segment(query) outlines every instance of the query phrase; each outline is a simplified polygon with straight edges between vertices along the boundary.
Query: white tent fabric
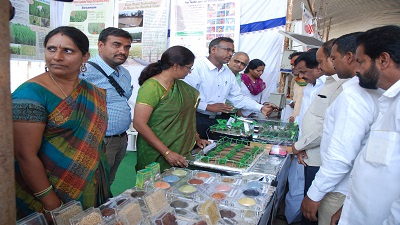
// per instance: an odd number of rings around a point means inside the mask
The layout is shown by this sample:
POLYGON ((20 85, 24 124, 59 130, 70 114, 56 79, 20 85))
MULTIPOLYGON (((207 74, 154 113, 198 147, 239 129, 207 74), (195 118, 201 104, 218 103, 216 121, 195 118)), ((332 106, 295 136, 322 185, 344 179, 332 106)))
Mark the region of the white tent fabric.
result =
POLYGON ((276 92, 279 80, 281 58, 283 49, 284 36, 278 33, 279 30, 285 30, 287 5, 285 1, 265 0, 267 1, 251 0, 242 0, 241 7, 241 27, 239 45, 238 51, 242 51, 248 53, 250 60, 258 58, 263 61, 266 65, 262 78, 265 82, 267 86, 263 94, 263 101, 267 101, 267 100, 271 92, 276 92))

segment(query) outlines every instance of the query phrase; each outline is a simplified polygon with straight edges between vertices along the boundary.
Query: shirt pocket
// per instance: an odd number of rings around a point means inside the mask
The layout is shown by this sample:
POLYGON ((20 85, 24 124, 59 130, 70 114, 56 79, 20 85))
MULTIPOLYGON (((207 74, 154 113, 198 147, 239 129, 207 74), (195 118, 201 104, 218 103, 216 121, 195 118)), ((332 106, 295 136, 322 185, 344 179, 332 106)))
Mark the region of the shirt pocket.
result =
POLYGON ((312 104, 312 109, 310 106, 310 113, 311 113, 315 116, 319 118, 323 118, 325 117, 325 113, 327 109, 329 106, 329 102, 328 98, 324 96, 322 97, 319 95, 318 94, 315 98, 313 103, 312 104))
POLYGON ((398 147, 398 144, 400 140, 400 132, 391 131, 377 130, 372 130, 369 137, 366 148, 367 148, 366 153, 366 161, 373 163, 389 166, 390 162, 395 151, 398 147))

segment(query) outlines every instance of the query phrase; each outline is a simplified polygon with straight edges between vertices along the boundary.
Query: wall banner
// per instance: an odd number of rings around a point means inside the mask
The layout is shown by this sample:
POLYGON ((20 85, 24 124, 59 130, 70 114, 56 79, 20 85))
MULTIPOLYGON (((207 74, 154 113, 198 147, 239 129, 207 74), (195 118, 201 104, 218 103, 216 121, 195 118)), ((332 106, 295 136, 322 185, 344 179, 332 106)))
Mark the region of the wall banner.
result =
POLYGON ((89 50, 92 56, 96 55, 97 51, 98 35, 104 28, 113 26, 114 0, 74 0, 74 3, 64 3, 63 15, 62 24, 65 26, 71 26, 75 27, 79 29, 86 34, 89 40, 90 49, 89 50))
POLYGON ((235 49, 239 45, 240 19, 240 1, 228 0, 172 0, 171 6, 170 41, 170 46, 179 45, 187 47, 195 54, 197 58, 208 55, 208 46, 211 40, 218 37, 231 37, 235 42, 235 49))
POLYGON ((114 18, 114 26, 128 31, 133 38, 132 46, 130 52, 130 58, 126 64, 129 65, 135 65, 144 64, 157 61, 161 56, 163 52, 167 49, 168 27, 170 0, 121 0, 116 2, 116 10, 117 12, 114 18))
POLYGON ((44 52, 43 41, 45 36, 51 29, 50 17, 51 13, 50 4, 50 0, 11 0, 12 5, 15 7, 15 17, 10 22, 10 45, 11 59, 44 60, 44 52))

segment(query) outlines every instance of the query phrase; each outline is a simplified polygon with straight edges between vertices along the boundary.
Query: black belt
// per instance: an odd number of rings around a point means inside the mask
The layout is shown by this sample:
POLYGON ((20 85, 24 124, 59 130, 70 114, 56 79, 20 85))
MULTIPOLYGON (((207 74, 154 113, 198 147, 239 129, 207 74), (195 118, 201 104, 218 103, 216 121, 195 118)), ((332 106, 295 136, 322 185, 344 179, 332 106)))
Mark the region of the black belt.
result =
POLYGON ((123 133, 115 135, 108 136, 104 136, 107 138, 116 137, 121 137, 119 138, 126 136, 127 134, 128 133, 124 132, 123 133))
POLYGON ((219 119, 224 118, 220 115, 208 115, 197 112, 196 111, 196 115, 203 118, 215 119, 219 119))

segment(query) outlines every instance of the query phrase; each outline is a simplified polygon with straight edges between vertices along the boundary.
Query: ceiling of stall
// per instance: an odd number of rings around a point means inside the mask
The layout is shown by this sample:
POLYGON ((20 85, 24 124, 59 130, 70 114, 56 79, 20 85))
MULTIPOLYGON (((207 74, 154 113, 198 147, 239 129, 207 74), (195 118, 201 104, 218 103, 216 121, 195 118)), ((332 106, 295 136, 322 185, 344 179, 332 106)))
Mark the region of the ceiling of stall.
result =
MULTIPOLYGON (((347 33, 358 31, 363 31, 375 27, 392 24, 400 25, 400 0, 309 0, 309 1, 317 15, 320 34, 324 36, 323 40, 326 40, 327 28, 331 17, 331 22, 329 34, 329 39, 334 38, 347 33)), ((310 9, 307 0, 293 0, 293 7, 292 20, 301 20, 302 15, 301 2, 304 2, 306 8, 310 9)))

